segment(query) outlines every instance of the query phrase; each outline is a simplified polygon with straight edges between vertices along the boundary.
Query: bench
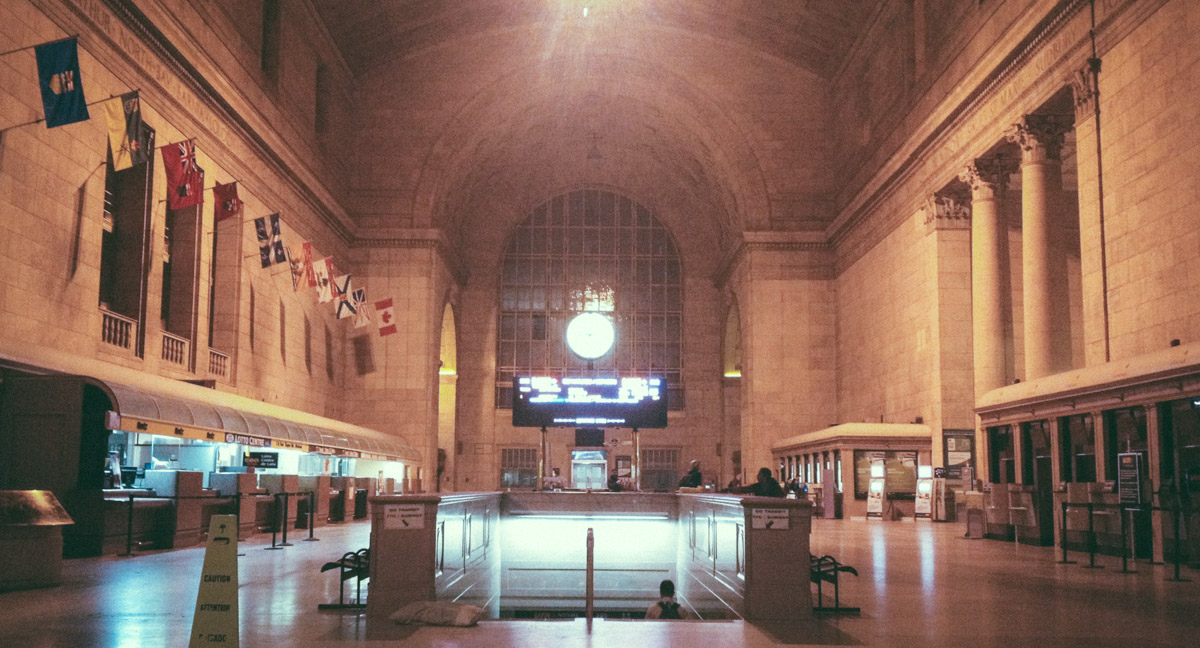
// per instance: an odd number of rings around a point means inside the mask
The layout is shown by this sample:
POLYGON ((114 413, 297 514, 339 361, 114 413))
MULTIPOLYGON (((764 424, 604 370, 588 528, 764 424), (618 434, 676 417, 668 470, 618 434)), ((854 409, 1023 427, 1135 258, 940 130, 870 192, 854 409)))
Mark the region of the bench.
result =
POLYGON ((362 581, 370 577, 370 551, 367 547, 354 552, 347 552, 337 560, 325 563, 321 568, 322 573, 336 569, 340 570, 339 579, 339 603, 323 603, 318 605, 318 610, 325 610, 366 609, 366 604, 362 601, 361 592, 362 581), (344 582, 351 579, 356 579, 356 592, 354 601, 350 603, 345 602, 344 582))
POLYGON ((831 556, 824 556, 820 557, 810 554, 810 581, 817 584, 818 588, 817 604, 813 608, 814 612, 823 612, 849 614, 860 614, 860 607, 840 606, 840 574, 844 572, 857 576, 858 572, 855 568, 841 563, 831 556), (824 605, 822 588, 824 583, 831 583, 834 587, 834 606, 830 607, 824 605))

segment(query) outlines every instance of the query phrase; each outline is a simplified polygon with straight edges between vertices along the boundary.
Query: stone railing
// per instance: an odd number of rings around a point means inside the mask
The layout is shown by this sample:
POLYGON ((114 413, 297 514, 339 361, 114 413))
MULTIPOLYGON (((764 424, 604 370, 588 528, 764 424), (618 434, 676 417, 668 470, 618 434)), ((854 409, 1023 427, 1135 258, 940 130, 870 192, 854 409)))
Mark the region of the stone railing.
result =
POLYGON ((102 342, 132 351, 137 332, 137 321, 101 307, 100 311, 102 316, 102 342))
POLYGON ((190 342, 186 339, 164 331, 162 339, 162 359, 168 362, 186 367, 189 359, 189 350, 190 342))

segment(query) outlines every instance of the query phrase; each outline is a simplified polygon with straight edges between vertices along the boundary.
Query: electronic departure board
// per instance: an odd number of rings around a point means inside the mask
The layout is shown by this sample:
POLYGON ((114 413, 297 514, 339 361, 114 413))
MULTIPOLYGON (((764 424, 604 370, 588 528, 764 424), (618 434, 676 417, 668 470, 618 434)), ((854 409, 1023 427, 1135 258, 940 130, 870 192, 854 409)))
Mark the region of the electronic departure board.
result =
POLYGON ((632 377, 614 378, 588 378, 518 377, 514 379, 513 425, 519 427, 592 427, 667 428, 667 387, 665 379, 632 377))

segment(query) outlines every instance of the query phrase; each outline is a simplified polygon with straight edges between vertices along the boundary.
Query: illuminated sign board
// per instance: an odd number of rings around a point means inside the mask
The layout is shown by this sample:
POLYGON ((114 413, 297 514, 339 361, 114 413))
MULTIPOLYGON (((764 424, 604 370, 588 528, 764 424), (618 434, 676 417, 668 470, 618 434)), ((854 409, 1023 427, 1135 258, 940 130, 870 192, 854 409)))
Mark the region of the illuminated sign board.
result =
POLYGON ((667 428, 667 387, 665 379, 632 377, 612 378, 589 378, 519 377, 514 379, 513 414, 513 425, 517 427, 590 427, 667 428))

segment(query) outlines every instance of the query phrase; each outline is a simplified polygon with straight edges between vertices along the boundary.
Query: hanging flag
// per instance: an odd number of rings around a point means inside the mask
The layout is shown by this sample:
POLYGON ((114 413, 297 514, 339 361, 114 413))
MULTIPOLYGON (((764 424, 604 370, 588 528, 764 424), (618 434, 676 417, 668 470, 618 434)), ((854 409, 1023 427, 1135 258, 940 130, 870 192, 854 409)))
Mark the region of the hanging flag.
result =
POLYGON ((307 268, 302 255, 294 254, 291 246, 286 246, 285 248, 290 269, 293 286, 293 290, 297 291, 299 287, 305 280, 306 272, 307 268))
POLYGON ((142 121, 138 91, 133 91, 104 102, 109 142, 114 171, 124 170, 146 162, 153 148, 153 131, 145 127, 142 121))
POLYGON ((167 199, 169 209, 175 210, 202 204, 203 200, 203 170, 196 164, 195 139, 189 139, 181 142, 170 144, 162 148, 162 153, 168 186, 167 199))
POLYGON ((315 263, 313 268, 315 277, 319 303, 327 303, 333 300, 331 285, 332 265, 332 258, 327 257, 315 263))
POLYGON ((365 288, 361 288, 354 290, 351 301, 355 309, 354 328, 361 328, 367 326, 371 320, 369 310, 369 306, 366 302, 365 288))
POLYGON ((374 307, 378 314, 379 324, 379 335, 382 337, 397 333, 396 325, 394 320, 393 303, 391 297, 387 299, 376 301, 374 307))
POLYGON ((334 297, 337 302, 336 307, 336 314, 339 319, 349 317, 355 314, 355 310, 350 298, 352 290, 351 285, 351 275, 347 274, 336 278, 333 284, 333 291, 334 297))
POLYGON ((278 212, 267 217, 254 218, 257 238, 260 248, 260 261, 262 269, 268 268, 274 263, 282 263, 288 260, 281 238, 280 218, 278 212))
POLYGON ((237 182, 233 182, 226 184, 216 183, 213 188, 214 206, 214 222, 219 223, 230 218, 240 219, 244 208, 244 203, 239 199, 237 182))
POLYGON ((316 276, 314 271, 313 262, 312 246, 310 242, 306 241, 302 243, 302 259, 305 269, 305 275, 308 287, 313 288, 317 287, 317 283, 316 276))
POLYGON ((37 46, 35 52, 44 111, 45 121, 48 129, 90 119, 81 81, 77 47, 77 38, 70 38, 37 46))

